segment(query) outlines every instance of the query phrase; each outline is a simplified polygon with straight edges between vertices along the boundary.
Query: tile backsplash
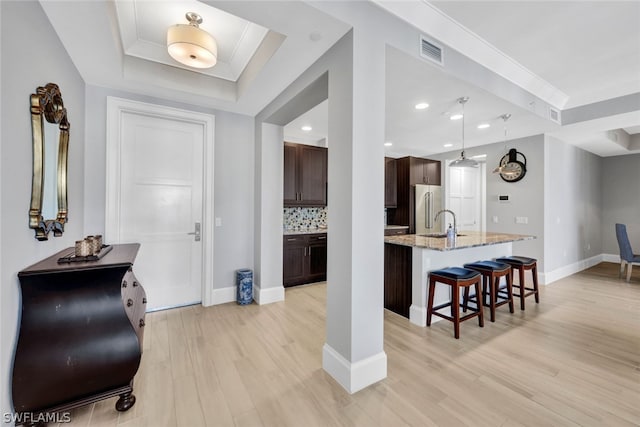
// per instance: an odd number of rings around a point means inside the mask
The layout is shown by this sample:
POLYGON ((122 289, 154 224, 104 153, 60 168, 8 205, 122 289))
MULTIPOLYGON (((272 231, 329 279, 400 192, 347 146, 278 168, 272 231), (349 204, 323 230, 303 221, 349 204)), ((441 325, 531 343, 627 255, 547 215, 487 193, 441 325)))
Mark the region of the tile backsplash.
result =
POLYGON ((285 230, 306 229, 321 228, 326 227, 327 215, 327 207, 309 208, 304 208, 300 207, 298 208, 283 208, 283 225, 285 230))

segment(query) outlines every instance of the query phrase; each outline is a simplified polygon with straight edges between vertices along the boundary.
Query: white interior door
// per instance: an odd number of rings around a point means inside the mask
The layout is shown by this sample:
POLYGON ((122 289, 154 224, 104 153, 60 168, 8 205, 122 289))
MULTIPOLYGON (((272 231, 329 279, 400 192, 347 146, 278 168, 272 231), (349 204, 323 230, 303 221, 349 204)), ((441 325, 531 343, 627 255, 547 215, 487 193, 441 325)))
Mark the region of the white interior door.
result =
POLYGON ((149 310, 187 305, 201 302, 203 297, 203 245, 204 219, 203 212, 205 143, 207 130, 205 125, 178 117, 155 115, 137 111, 120 111, 119 118, 117 169, 110 165, 112 170, 119 170, 118 175, 110 179, 109 191, 116 207, 108 208, 117 218, 107 218, 108 230, 104 238, 116 243, 137 242, 141 244, 134 269, 136 275, 146 289, 149 310))
POLYGON ((466 230, 481 231, 482 228, 481 207, 482 172, 483 168, 448 168, 449 172, 449 179, 447 183, 447 207, 456 213, 458 230, 466 230))

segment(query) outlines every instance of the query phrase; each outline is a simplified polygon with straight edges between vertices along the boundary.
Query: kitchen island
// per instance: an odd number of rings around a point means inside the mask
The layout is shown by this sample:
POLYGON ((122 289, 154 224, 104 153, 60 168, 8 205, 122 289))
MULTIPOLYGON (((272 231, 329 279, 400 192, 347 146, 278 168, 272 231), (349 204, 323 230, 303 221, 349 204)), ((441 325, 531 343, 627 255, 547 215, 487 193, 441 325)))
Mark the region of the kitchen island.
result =
MULTIPOLYGON (((385 307, 410 319, 411 323, 424 327, 426 323, 426 306, 428 277, 429 271, 447 267, 461 266, 466 263, 512 255, 512 242, 533 239, 535 236, 500 233, 468 231, 461 231, 454 243, 443 237, 431 237, 427 235, 409 235, 385 236, 385 307)), ((449 289, 444 286, 436 287, 435 306, 450 300, 449 289)))

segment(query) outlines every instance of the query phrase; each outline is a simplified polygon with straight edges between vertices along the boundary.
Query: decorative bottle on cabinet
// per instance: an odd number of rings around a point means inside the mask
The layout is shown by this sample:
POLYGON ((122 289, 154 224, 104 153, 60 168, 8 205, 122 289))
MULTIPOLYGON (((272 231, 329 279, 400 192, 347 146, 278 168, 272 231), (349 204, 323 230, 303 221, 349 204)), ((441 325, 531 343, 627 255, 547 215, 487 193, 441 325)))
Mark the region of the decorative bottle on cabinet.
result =
POLYGON ((14 360, 13 379, 13 403, 17 414, 44 415, 57 413, 116 396, 120 397, 116 404, 117 411, 125 411, 134 406, 133 379, 140 365, 145 321, 146 296, 143 288, 132 273, 132 266, 140 244, 113 245, 112 251, 96 261, 59 264, 58 259, 73 252, 74 248, 66 249, 18 273, 22 292, 22 312, 18 342, 14 360))

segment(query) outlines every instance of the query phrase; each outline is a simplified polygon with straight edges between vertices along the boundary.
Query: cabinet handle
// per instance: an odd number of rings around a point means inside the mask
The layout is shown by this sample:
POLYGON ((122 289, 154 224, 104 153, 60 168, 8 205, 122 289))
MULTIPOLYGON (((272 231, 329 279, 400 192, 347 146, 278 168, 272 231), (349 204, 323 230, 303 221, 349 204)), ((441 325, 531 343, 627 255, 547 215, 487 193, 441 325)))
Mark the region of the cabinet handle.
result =
POLYGON ((144 305, 145 304, 147 303, 147 298, 145 297, 144 296, 142 301, 144 305))
POLYGON ((145 321, 144 319, 140 319, 139 322, 139 327, 144 327, 145 325, 145 321))
POLYGON ((307 247, 304 247, 304 256, 307 256, 307 247))
POLYGON ((132 299, 128 299, 127 302, 127 307, 131 307, 133 305, 133 301, 132 299))
POLYGON ((295 241, 298 239, 294 238, 287 238, 287 241, 295 241))
POLYGON ((303 198, 303 194, 304 193, 300 192, 300 201, 301 201, 305 200, 303 198))
POLYGON ((328 238, 325 236, 321 236, 323 237, 319 237, 316 239, 321 240, 328 238))
POLYGON ((128 285, 126 280, 123 280, 122 285, 123 288, 126 288, 127 286, 128 285))
POLYGON ((312 247, 310 245, 309 247, 309 256, 311 256, 311 251, 312 247))

